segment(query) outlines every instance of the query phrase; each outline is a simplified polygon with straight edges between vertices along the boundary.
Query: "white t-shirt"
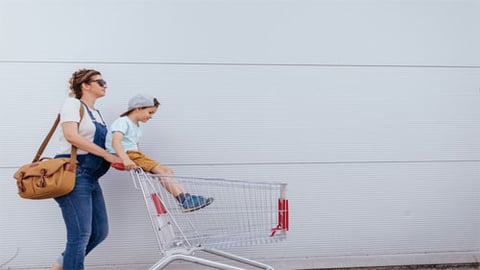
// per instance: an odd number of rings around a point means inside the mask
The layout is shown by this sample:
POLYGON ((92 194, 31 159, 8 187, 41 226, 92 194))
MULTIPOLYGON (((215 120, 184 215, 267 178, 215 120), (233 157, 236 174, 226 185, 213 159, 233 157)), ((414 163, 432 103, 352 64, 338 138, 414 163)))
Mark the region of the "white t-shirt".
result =
MULTIPOLYGON (((61 128, 61 124, 65 122, 74 122, 78 123, 80 119, 80 108, 81 104, 80 100, 72 97, 66 99, 62 107, 60 114, 61 116, 58 131, 59 129, 59 150, 57 154, 71 154, 71 144, 67 142, 64 136, 61 128)), ((87 110, 85 108, 84 114, 79 126, 79 134, 89 140, 93 142, 93 140, 96 128, 89 115, 87 110)), ((102 118, 96 110, 90 108, 90 110, 97 121, 101 122, 102 118)), ((85 150, 78 149, 76 154, 87 154, 85 150)))

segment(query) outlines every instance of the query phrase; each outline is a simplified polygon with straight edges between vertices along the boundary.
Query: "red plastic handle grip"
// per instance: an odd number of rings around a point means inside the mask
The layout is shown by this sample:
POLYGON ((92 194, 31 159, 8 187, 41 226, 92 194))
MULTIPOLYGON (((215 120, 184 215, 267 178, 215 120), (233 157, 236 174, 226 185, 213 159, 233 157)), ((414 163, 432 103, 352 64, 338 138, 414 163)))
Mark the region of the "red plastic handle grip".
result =
POLYGON ((116 169, 121 170, 125 170, 124 164, 120 162, 116 162, 118 163, 112 163, 111 166, 116 169))

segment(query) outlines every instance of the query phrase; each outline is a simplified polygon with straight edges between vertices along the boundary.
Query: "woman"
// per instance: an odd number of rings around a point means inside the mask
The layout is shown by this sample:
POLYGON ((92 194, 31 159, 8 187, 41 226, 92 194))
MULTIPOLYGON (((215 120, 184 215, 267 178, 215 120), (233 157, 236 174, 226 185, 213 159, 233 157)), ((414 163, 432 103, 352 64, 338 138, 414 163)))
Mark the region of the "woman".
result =
POLYGON ((84 260, 86 255, 95 247, 106 238, 108 231, 108 222, 105 204, 101 188, 98 181, 109 169, 110 163, 121 162, 121 159, 105 150, 105 140, 107 132, 107 127, 102 115, 95 107, 95 103, 98 98, 105 96, 107 86, 100 72, 90 69, 82 69, 73 73, 70 79, 70 96, 62 106, 60 123, 63 131, 59 134, 60 140, 60 150, 57 157, 69 156, 71 145, 77 146, 78 162, 75 187, 72 192, 64 196, 55 198, 61 209, 67 232, 67 241, 65 249, 51 269, 56 270, 84 270, 84 260), (80 120, 80 106, 84 106, 85 112, 80 120))

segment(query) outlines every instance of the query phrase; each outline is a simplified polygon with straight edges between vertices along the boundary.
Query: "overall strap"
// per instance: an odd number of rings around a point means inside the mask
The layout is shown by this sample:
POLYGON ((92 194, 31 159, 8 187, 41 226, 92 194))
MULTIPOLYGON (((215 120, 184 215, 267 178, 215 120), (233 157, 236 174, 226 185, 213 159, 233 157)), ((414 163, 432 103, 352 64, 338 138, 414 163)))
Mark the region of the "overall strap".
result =
MULTIPOLYGON (((60 113, 59 113, 50 130, 46 137, 45 137, 36 154, 32 162, 32 163, 40 160, 42 154, 55 131, 60 121, 60 113)), ((75 164, 76 162, 77 150, 76 146, 72 145, 71 154, 71 159, 75 164)), ((82 105, 80 105, 80 111, 79 109, 80 115, 80 119, 79 124, 82 119, 84 114, 84 109, 82 105)))
MULTIPOLYGON (((81 100, 80 101, 85 107, 86 108, 91 120, 94 122, 101 123, 97 121, 97 120, 88 106, 88 105, 81 100)), ((99 110, 95 109, 95 110, 98 114, 99 115, 101 120, 102 120, 103 125, 106 126, 106 124, 99 110)))

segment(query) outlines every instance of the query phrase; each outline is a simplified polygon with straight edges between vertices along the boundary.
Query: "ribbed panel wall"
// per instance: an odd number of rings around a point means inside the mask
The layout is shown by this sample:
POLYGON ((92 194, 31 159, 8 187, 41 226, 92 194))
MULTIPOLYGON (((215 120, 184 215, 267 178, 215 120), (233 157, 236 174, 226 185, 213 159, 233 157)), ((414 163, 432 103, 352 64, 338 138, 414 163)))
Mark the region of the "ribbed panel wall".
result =
MULTIPOLYGON (((287 182, 290 207, 290 229, 286 242, 227 250, 233 253, 269 263, 279 269, 459 262, 476 262, 480 255, 480 126, 479 91, 480 63, 478 31, 480 3, 476 1, 243 1, 73 1, 0 1, 0 78, 4 100, 1 107, 0 175, 4 182, 0 191, 0 269, 45 269, 63 249, 65 233, 60 211, 53 200, 31 201, 18 198, 12 175, 16 167, 31 160, 38 146, 49 129, 67 93, 69 76, 76 69, 85 67, 99 69, 108 82, 107 95, 96 104, 110 124, 123 111, 130 96, 138 92, 157 96, 162 105, 152 120, 143 126, 142 150, 174 169, 178 175, 287 182)), ((112 170, 101 180, 108 206, 111 230, 108 239, 87 258, 88 269, 145 269, 159 258, 155 240, 140 191, 135 191, 129 173, 112 170)), ((189 264, 173 264, 171 269, 199 269, 189 264)), ((51 156, 56 151, 55 137, 44 154, 51 156)))

